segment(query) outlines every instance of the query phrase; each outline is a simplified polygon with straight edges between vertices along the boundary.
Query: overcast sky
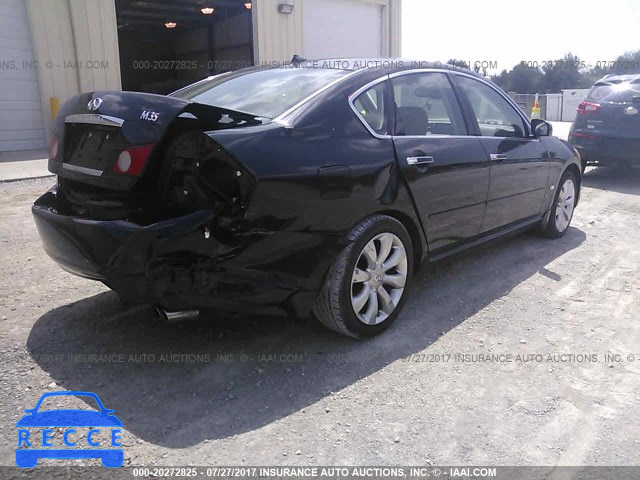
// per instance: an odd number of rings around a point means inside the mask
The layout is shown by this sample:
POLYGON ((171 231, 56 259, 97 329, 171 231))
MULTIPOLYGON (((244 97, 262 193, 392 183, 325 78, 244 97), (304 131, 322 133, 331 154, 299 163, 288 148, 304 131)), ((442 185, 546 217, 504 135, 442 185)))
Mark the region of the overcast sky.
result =
POLYGON ((497 62, 498 70, 509 69, 522 60, 540 62, 561 58, 565 53, 572 52, 588 63, 594 64, 598 61, 614 61, 617 56, 627 51, 640 50, 640 0, 534 0, 530 1, 474 0, 402 0, 402 54, 404 58, 445 62, 453 57, 472 63, 479 61, 497 62))

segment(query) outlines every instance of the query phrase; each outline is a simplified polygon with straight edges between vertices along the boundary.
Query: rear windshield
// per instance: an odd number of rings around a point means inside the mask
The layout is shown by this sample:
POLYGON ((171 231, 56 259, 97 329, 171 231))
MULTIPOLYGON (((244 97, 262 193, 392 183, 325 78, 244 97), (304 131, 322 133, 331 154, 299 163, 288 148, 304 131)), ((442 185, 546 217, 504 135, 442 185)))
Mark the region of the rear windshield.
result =
POLYGON ((634 101, 634 97, 640 97, 640 78, 632 81, 622 81, 620 80, 608 82, 597 82, 588 94, 588 99, 601 102, 626 103, 630 103, 634 101))
POLYGON ((351 71, 347 70, 320 68, 294 68, 285 67, 272 69, 252 69, 223 74, 195 84, 173 93, 172 96, 195 102, 243 112, 264 118, 272 119, 280 115, 318 90, 348 75, 351 71))

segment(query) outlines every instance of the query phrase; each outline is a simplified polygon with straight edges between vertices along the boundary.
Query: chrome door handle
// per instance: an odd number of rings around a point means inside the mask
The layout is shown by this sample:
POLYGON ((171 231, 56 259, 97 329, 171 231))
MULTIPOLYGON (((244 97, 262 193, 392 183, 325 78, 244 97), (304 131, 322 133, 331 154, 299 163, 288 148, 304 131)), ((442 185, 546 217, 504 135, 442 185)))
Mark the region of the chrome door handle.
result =
POLYGON ((490 158, 492 161, 507 160, 508 158, 509 157, 505 154, 490 154, 490 158))
POLYGON ((429 156, 419 156, 415 157, 407 157, 407 161, 408 165, 416 165, 431 164, 435 163, 435 161, 433 157, 429 156))

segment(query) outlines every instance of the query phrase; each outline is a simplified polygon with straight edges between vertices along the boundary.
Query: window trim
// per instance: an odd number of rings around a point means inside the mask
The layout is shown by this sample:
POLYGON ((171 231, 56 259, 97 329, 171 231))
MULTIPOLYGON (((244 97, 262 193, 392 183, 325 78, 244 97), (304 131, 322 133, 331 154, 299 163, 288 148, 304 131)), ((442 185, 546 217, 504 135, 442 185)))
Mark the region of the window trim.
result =
MULTIPOLYGON (((372 136, 381 139, 393 138, 388 134, 380 134, 376 132, 372 128, 360 113, 355 105, 355 100, 362 94, 381 83, 388 81, 390 75, 385 75, 366 84, 358 89, 348 97, 348 103, 351 109, 355 114, 356 116, 369 132, 372 136)), ((385 116, 387 116, 389 112, 385 112, 385 116)), ((390 121, 387 117, 386 122, 390 121)))
POLYGON ((355 105, 358 98, 370 90, 375 89, 378 85, 382 85, 383 93, 384 118, 383 123, 389 132, 393 131, 393 125, 390 121, 390 116, 389 112, 393 110, 394 106, 390 100, 391 98, 389 83, 386 80, 375 83, 375 84, 363 89, 361 92, 354 96, 352 103, 351 101, 352 108, 360 118, 367 128, 371 132, 378 136, 384 137, 390 133, 382 134, 375 131, 362 115, 355 105))
MULTIPOLYGON (((531 130, 531 121, 524 113, 511 97, 502 92, 489 82, 474 75, 449 69, 427 68, 423 69, 417 69, 405 70, 385 75, 370 82, 358 89, 348 97, 349 106, 356 116, 373 137, 380 139, 393 139, 395 135, 381 135, 373 131, 354 105, 354 101, 360 94, 379 83, 388 81, 401 76, 419 73, 444 73, 453 78, 457 75, 472 78, 488 86, 495 91, 511 105, 522 120, 525 126, 525 139, 529 139, 532 137, 531 130)), ((474 114, 468 111, 469 108, 468 101, 464 92, 458 92, 460 87, 454 79, 452 86, 459 105, 463 112, 463 116, 470 115, 475 118, 474 114), (457 96, 463 94, 464 101, 457 96)), ((473 134, 470 132, 466 135, 450 135, 438 134, 418 136, 403 136, 398 138, 418 139, 431 138, 456 138, 481 137, 480 133, 473 134)))

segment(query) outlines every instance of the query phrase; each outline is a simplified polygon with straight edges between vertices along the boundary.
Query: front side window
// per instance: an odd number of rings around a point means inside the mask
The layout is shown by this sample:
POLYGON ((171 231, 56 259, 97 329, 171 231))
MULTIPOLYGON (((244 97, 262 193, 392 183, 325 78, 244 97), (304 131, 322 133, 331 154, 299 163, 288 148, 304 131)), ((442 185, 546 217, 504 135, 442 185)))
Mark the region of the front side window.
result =
POLYGON ((353 104, 356 109, 362 118, 375 133, 382 135, 388 134, 387 122, 385 112, 385 86, 384 82, 376 85, 362 93, 354 100, 353 104))
POLYGON ((446 74, 433 72, 403 75, 393 79, 392 83, 396 107, 396 135, 400 136, 447 135, 467 135, 461 110, 446 74))
POLYGON ((284 67, 269 69, 257 68, 237 71, 227 74, 220 75, 175 92, 172 96, 200 103, 242 112, 269 119, 275 118, 324 87, 348 75, 350 71, 346 70, 321 68, 294 68, 284 67))
POLYGON ((464 76, 458 76, 458 82, 462 90, 469 100, 479 127, 482 136, 497 137, 525 137, 525 131, 524 123, 522 118, 511 104, 495 90, 488 85, 478 80, 464 76))

